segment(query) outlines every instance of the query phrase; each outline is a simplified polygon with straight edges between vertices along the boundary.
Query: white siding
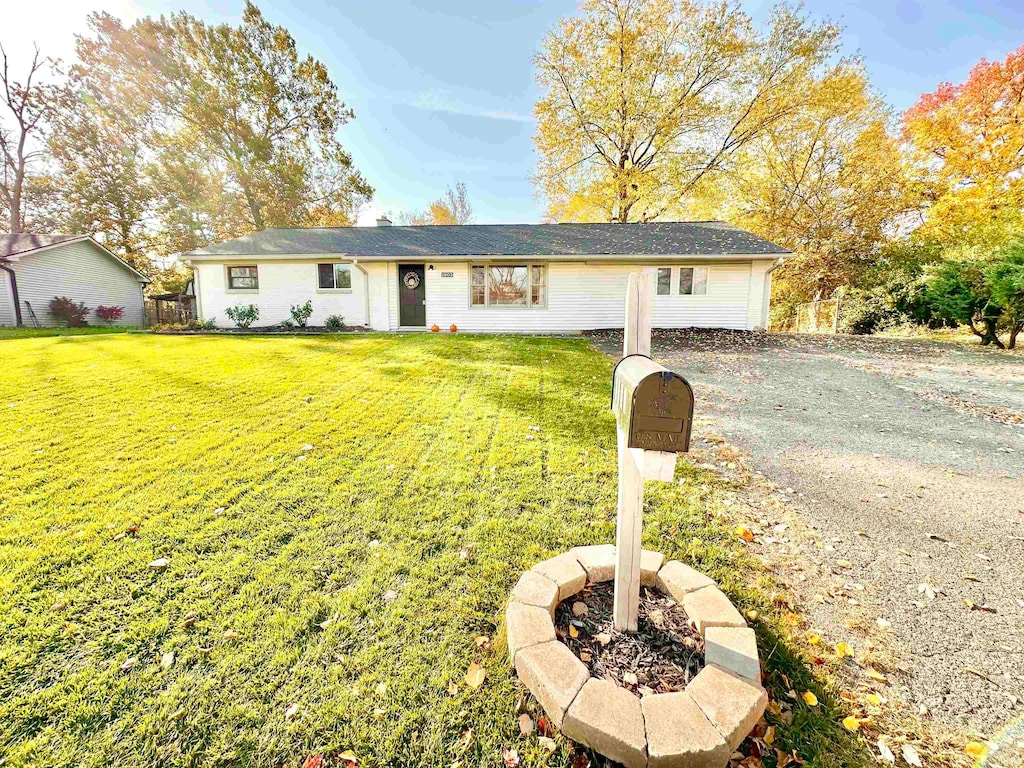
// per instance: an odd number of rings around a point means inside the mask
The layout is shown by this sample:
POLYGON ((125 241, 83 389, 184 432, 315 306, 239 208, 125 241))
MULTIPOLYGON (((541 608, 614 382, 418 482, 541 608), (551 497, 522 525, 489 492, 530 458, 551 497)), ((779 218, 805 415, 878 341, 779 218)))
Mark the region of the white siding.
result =
MULTIPOLYGON (((323 325, 329 315, 341 315, 347 325, 365 325, 367 321, 365 309, 365 295, 366 283, 363 273, 353 264, 351 270, 352 288, 344 291, 325 291, 318 288, 317 264, 345 260, 325 258, 319 260, 297 261, 236 260, 230 263, 237 265, 258 265, 259 288, 254 291, 227 291, 227 273, 225 263, 199 262, 193 265, 199 276, 198 290, 201 294, 200 305, 203 319, 214 319, 219 327, 232 327, 233 323, 226 315, 226 309, 238 304, 252 304, 258 306, 260 314, 255 326, 275 325, 290 318, 290 307, 311 300, 314 312, 309 321, 310 325, 323 325)), ((369 273, 375 274, 379 269, 377 264, 363 265, 369 273)))
MULTIPOLYGON (((623 324, 625 292, 629 273, 642 267, 630 264, 603 265, 580 263, 552 263, 548 265, 549 297, 545 308, 501 307, 469 308, 469 264, 438 263, 433 271, 426 271, 427 325, 438 324, 442 329, 454 324, 466 331, 568 332, 607 328, 621 328, 623 324), (451 278, 441 277, 442 271, 455 273, 451 278)), ((672 273, 672 295, 663 296, 653 295, 652 325, 659 328, 704 327, 751 329, 749 317, 751 262, 710 262, 706 295, 678 295, 678 268, 674 267, 672 273)), ((702 262, 679 262, 684 265, 702 265, 702 262)))
MULTIPOLYGON (((469 263, 435 262, 426 262, 425 280, 427 328, 435 323, 445 330, 453 323, 464 331, 553 333, 622 327, 625 291, 629 273, 642 268, 642 264, 548 263, 548 301, 545 308, 505 307, 469 307, 469 263)), ((315 310, 309 323, 320 326, 329 314, 342 314, 349 325, 366 324, 365 299, 370 296, 369 326, 377 331, 399 329, 398 262, 359 262, 367 272, 369 283, 357 266, 352 266, 353 289, 345 294, 319 292, 316 287, 316 260, 236 260, 231 264, 258 264, 260 286, 257 292, 226 292, 226 263, 196 262, 200 312, 204 319, 215 318, 220 326, 232 325, 223 310, 238 303, 253 303, 261 309, 258 325, 272 325, 288 318, 290 306, 311 299, 315 310)), ((652 325, 663 328, 700 327, 751 329, 764 323, 764 271, 773 263, 767 260, 702 262, 682 259, 672 266, 672 295, 654 296, 652 325), (680 265, 709 267, 706 295, 677 295, 680 265)))
MULTIPOLYGON (((10 265, 16 273, 24 326, 34 324, 25 302, 30 304, 40 324, 48 327, 62 324, 49 313, 48 306, 53 297, 66 296, 76 302, 84 302, 89 308, 88 323, 95 325, 106 323, 94 314, 97 305, 124 307, 124 317, 114 324, 125 326, 143 326, 145 321, 141 283, 135 275, 95 245, 87 241, 67 244, 24 255, 10 265)), ((4 317, 0 321, 14 323, 4 317)))
POLYGON ((770 282, 771 278, 769 271, 776 262, 770 261, 756 261, 751 263, 751 272, 748 317, 748 325, 750 329, 767 327, 768 304, 770 295, 770 282))

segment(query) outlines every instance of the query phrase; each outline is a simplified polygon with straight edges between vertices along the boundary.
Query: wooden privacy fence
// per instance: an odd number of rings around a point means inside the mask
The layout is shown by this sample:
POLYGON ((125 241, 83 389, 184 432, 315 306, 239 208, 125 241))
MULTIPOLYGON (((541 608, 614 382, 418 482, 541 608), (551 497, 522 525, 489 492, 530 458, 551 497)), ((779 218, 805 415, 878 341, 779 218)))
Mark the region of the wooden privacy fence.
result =
POLYGON ((181 294, 164 294, 146 299, 145 306, 147 325, 164 324, 186 324, 196 319, 195 304, 195 297, 181 294))

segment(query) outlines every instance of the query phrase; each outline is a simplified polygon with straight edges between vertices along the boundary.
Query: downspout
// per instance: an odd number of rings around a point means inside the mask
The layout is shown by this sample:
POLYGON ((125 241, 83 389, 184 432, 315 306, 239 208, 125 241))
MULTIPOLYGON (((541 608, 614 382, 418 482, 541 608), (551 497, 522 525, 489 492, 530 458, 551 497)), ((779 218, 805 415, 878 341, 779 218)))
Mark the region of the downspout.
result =
POLYGON ((369 276, 367 272, 359 263, 358 259, 353 259, 352 262, 363 275, 364 289, 364 302, 366 318, 366 328, 371 330, 371 327, 369 293, 369 276))
POLYGON ((8 266, 6 260, 0 258, 0 269, 8 273, 14 307, 16 326, 19 327, 23 326, 23 321, 21 311, 16 275, 13 269, 8 266))

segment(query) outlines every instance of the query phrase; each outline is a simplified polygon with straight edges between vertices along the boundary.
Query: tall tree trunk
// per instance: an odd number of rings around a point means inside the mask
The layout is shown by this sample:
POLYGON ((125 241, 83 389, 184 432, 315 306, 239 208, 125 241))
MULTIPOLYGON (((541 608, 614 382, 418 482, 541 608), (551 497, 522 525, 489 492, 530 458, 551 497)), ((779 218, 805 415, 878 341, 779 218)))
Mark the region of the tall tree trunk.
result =
POLYGON ((23 233, 24 217, 22 211, 23 190, 25 174, 25 164, 23 156, 24 144, 24 133, 18 145, 17 165, 14 170, 15 176, 11 195, 10 218, 10 233, 14 234, 23 233))
POLYGON ((266 228, 262 214, 262 205, 251 192, 249 185, 243 182, 242 187, 254 226, 257 231, 261 231, 266 228))
POLYGON ((1024 328, 1024 321, 1016 321, 1011 324, 1010 333, 1007 346, 1007 349, 1015 349, 1017 336, 1024 328))

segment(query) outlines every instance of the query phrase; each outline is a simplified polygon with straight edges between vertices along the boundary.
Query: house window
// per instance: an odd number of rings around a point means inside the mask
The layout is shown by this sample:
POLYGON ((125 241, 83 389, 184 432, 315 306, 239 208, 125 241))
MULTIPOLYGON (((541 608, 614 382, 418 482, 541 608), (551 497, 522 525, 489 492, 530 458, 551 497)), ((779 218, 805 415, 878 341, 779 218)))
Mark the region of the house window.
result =
POLYGON ((346 264, 330 263, 318 264, 318 287, 321 289, 351 289, 351 274, 350 265, 346 264))
POLYGON ((473 266, 471 269, 471 304, 474 306, 486 306, 486 278, 485 267, 481 266, 473 266))
POLYGON ((228 266, 228 288, 232 290, 253 290, 258 289, 259 285, 258 278, 258 270, 256 266, 228 266))
POLYGON ((546 268, 542 265, 532 265, 531 270, 531 306, 544 306, 546 303, 546 268))
POLYGON ((680 267, 679 286, 679 295, 706 295, 707 287, 708 267, 680 267))
POLYGON ((665 267, 667 268, 658 268, 657 275, 657 295, 670 295, 671 291, 671 268, 665 267))
POLYGON ((547 297, 547 267, 543 265, 517 264, 513 265, 472 265, 470 277, 470 306, 501 306, 542 307, 546 305, 547 297))

